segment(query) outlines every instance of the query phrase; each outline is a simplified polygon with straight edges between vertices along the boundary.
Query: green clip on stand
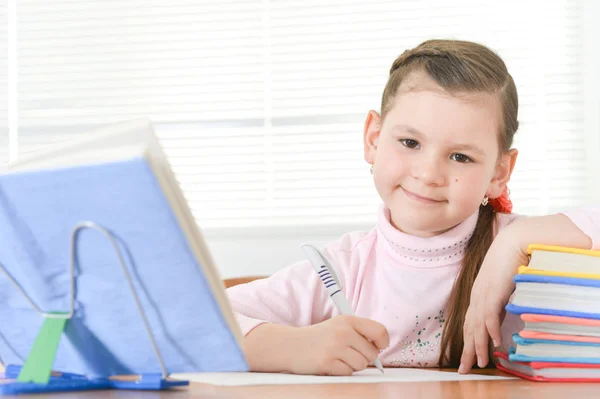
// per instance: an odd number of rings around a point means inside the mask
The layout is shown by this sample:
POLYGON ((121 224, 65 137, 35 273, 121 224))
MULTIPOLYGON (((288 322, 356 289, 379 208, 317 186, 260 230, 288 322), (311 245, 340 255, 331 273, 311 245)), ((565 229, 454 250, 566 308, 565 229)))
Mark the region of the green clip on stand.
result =
POLYGON ((44 322, 30 352, 22 369, 17 379, 20 382, 32 382, 42 384, 47 384, 50 378, 54 361, 60 340, 69 315, 66 313, 54 313, 45 318, 44 322))

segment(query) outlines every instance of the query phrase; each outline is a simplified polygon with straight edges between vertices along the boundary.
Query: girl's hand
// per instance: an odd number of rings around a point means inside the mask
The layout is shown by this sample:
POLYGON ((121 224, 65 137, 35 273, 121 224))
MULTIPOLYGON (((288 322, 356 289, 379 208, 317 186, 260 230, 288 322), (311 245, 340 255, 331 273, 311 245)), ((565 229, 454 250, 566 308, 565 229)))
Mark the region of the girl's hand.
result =
POLYGON ((479 273, 472 288, 469 307, 467 311, 463 330, 464 346, 459 373, 468 373, 477 360, 478 367, 484 368, 488 363, 488 337, 491 336, 495 347, 500 346, 502 342, 500 327, 504 313, 504 308, 514 290, 513 277, 520 265, 527 265, 528 261, 527 253, 515 239, 509 235, 503 234, 497 237, 492 244, 483 262, 479 273))
POLYGON ((274 372, 288 372, 296 374, 331 375, 351 375, 353 372, 363 370, 373 363, 379 352, 389 346, 389 336, 385 327, 378 322, 358 317, 341 315, 308 327, 295 327, 266 324, 260 325, 247 335, 244 342, 246 357, 249 363, 251 371, 274 372))
POLYGON ((311 326, 298 329, 297 341, 293 342, 295 355, 291 368, 292 373, 299 374, 334 375, 350 375, 354 372, 363 370, 373 363, 380 351, 386 348, 389 344, 389 336, 386 328, 381 324, 372 320, 353 316, 340 315, 321 323, 311 326))

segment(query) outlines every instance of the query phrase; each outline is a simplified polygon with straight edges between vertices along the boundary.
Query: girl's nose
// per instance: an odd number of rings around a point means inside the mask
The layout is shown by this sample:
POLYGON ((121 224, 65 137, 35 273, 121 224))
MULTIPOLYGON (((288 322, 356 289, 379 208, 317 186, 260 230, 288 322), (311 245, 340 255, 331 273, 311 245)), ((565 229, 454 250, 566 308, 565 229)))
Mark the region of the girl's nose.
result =
POLYGON ((421 157, 420 159, 416 160, 413 165, 413 176, 424 184, 429 185, 440 186, 444 184, 446 179, 446 172, 444 164, 438 157, 421 157))

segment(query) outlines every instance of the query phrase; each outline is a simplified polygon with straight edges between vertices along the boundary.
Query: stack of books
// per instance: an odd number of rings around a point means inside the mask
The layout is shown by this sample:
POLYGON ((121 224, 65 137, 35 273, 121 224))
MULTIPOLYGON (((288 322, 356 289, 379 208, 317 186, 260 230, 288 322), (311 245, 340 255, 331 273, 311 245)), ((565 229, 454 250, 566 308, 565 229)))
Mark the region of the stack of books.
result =
POLYGON ((600 381, 600 251, 541 245, 529 245, 528 252, 530 259, 528 266, 521 266, 514 278, 516 289, 506 310, 511 313, 520 315, 525 327, 517 334, 513 335, 514 346, 507 353, 497 352, 498 368, 526 379, 541 381, 600 381))

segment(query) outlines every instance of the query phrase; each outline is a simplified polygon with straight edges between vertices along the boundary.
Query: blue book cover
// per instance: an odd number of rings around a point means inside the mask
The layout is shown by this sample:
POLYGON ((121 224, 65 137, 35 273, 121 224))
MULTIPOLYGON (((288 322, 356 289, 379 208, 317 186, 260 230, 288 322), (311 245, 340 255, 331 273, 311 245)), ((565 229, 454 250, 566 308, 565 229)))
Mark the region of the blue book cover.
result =
MULTIPOLYGON (((561 356, 554 353, 549 349, 547 355, 533 356, 516 353, 514 346, 509 352, 509 360, 514 361, 530 362, 534 361, 543 362, 574 363, 600 364, 600 358, 596 357, 566 356, 561 356)), ((579 348, 584 351, 588 348, 596 348, 600 347, 600 344, 596 343, 591 343, 568 341, 549 340, 525 338, 520 337, 517 333, 512 335, 513 341, 517 346, 528 346, 544 344, 558 347, 562 346, 566 347, 579 348)))
POLYGON ((559 316, 580 318, 595 319, 600 319, 600 314, 594 313, 579 312, 575 311, 564 310, 549 308, 545 308, 522 306, 511 303, 509 303, 505 308, 507 312, 518 315, 525 314, 537 314, 559 316))
MULTIPOLYGON (((72 229, 81 221, 91 221, 108 230, 117 241, 169 373, 203 371, 247 371, 247 365, 232 326, 229 304, 221 307, 207 275, 191 248, 189 241, 147 158, 141 155, 117 161, 60 168, 15 172, 0 176, 0 263, 44 312, 68 312, 72 229)), ((161 370, 115 251, 108 239, 97 230, 85 229, 76 234, 74 317, 67 322, 54 365, 55 370, 80 374, 93 378, 122 374, 157 373, 161 370)), ((4 275, 0 273, 0 357, 4 364, 23 365, 44 320, 4 275)))
MULTIPOLYGON (((519 304, 517 299, 513 299, 516 303, 510 303, 504 308, 510 313, 519 315, 525 313, 539 314, 570 317, 596 319, 600 319, 600 314, 596 313, 561 309, 557 309, 558 306, 553 306, 543 301, 538 301, 540 306, 524 306, 519 304)), ((513 278, 518 290, 519 284, 524 283, 533 283, 548 284, 549 286, 558 284, 563 285, 567 285, 577 287, 585 287, 600 288, 600 280, 594 279, 574 278, 570 277, 527 274, 516 274, 513 278)), ((567 302, 569 299, 565 299, 567 302)))
POLYGON ((513 278, 513 280, 516 284, 524 282, 542 283, 549 284, 560 284, 577 286, 592 287, 600 288, 600 280, 596 279, 576 278, 572 277, 554 276, 543 275, 527 274, 516 274, 513 278))

